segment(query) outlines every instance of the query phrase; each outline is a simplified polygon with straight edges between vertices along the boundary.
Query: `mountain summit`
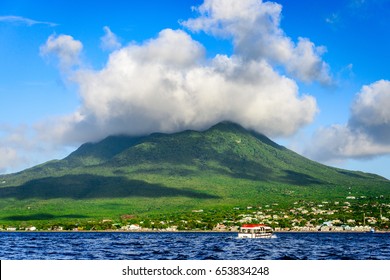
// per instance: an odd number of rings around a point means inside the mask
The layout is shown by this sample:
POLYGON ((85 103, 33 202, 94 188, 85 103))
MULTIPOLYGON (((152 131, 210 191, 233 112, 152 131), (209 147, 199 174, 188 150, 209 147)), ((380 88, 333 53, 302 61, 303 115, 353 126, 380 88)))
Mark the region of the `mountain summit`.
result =
POLYGON ((155 133, 147 136, 135 137, 120 135, 108 137, 99 142, 83 144, 66 158, 45 163, 18 173, 0 176, 0 201, 11 199, 32 204, 43 201, 57 203, 67 201, 97 202, 102 207, 110 208, 112 213, 119 212, 162 211, 187 209, 205 207, 224 207, 238 205, 258 205, 268 203, 288 204, 298 200, 313 200, 317 201, 343 199, 348 196, 381 197, 390 195, 390 181, 376 175, 333 168, 307 159, 288 149, 275 143, 263 135, 246 129, 239 125, 229 122, 222 122, 204 131, 195 131, 189 130, 172 134, 155 133))

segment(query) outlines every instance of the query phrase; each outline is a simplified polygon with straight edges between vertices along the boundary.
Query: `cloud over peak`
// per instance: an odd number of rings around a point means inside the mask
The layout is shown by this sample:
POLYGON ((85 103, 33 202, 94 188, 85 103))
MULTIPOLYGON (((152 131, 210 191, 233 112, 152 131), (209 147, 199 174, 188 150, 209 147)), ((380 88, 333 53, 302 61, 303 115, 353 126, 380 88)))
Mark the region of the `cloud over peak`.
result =
POLYGON ((203 129, 223 120, 229 120, 272 136, 290 135, 313 120, 317 110, 315 98, 308 96, 300 96, 295 81, 279 74, 264 60, 247 61, 238 55, 229 56, 221 54, 211 59, 206 59, 204 47, 182 30, 164 29, 155 39, 150 39, 141 44, 131 44, 112 53, 106 66, 99 71, 81 70, 73 75, 73 79, 79 85, 82 105, 73 118, 64 118, 62 124, 64 128, 60 138, 65 139, 82 141, 101 138, 109 134, 123 133, 137 135, 155 132, 173 132, 185 129, 203 129))
MULTIPOLYGON (((82 61, 83 43, 68 34, 52 34, 40 48, 41 57, 55 60, 63 77, 77 85, 80 104, 72 114, 45 119, 29 128, 11 132, 0 128, 6 134, 20 137, 18 141, 7 137, 0 140, 0 172, 10 163, 27 162, 26 158, 40 158, 42 154, 62 150, 68 145, 78 145, 84 142, 95 141, 113 134, 144 135, 155 132, 175 132, 187 129, 203 130, 221 121, 232 121, 271 137, 290 136, 313 121, 318 111, 316 100, 313 96, 301 94, 295 79, 306 82, 332 83, 329 66, 322 58, 326 47, 317 46, 307 38, 297 38, 296 42, 286 35, 280 25, 282 6, 273 2, 265 2, 258 0, 206 0, 196 10, 196 17, 181 22, 183 29, 163 29, 153 38, 149 38, 142 42, 124 42, 107 26, 103 26, 104 33, 96 47, 109 52, 107 63, 99 69, 91 69, 82 61), (205 46, 191 36, 192 32, 204 32, 211 36, 229 40, 233 47, 233 53, 228 55, 222 52, 210 57, 205 46)), ((0 21, 28 24, 51 24, 18 17, 0 17, 0 21)))
MULTIPOLYGON (((63 143, 76 143, 97 140, 111 134, 123 134, 138 135, 156 132, 173 132, 185 129, 204 129, 220 121, 229 120, 273 137, 291 135, 304 126, 312 122, 317 112, 317 105, 314 97, 300 94, 296 81, 277 70, 282 66, 290 76, 296 76, 305 81, 319 81, 325 83, 329 80, 328 66, 321 58, 324 48, 315 46, 309 39, 300 38, 296 44, 286 36, 280 26, 281 6, 275 3, 249 0, 241 1, 206 0, 198 9, 199 17, 181 23, 190 30, 206 32, 213 36, 232 38, 234 53, 229 56, 223 53, 218 54, 214 57, 207 57, 205 47, 184 30, 163 29, 155 38, 148 39, 141 43, 131 43, 125 46, 117 44, 116 37, 107 26, 102 41, 116 49, 109 55, 108 63, 101 69, 95 70, 80 67, 69 75, 69 79, 77 83, 81 102, 79 110, 58 120, 55 129, 45 130, 45 125, 40 125, 41 134, 63 143)), ((68 35, 52 36, 40 50, 45 55, 57 55, 61 66, 77 64, 83 44, 68 35)))

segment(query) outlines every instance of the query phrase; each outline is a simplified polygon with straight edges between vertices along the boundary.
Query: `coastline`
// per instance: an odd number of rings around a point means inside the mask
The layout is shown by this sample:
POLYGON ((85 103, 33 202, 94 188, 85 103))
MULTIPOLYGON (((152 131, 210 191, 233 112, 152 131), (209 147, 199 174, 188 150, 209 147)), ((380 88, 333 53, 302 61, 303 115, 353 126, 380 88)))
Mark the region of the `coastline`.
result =
MULTIPOLYGON (((60 233, 222 233, 238 233, 238 231, 226 231, 204 230, 178 230, 174 231, 164 230, 132 230, 134 231, 128 230, 40 230, 32 231, 18 230, 12 231, 2 230, 0 233, 60 233)), ((310 230, 312 231, 288 230, 290 231, 283 230, 278 231, 274 231, 274 234, 283 233, 343 233, 356 233, 360 234, 365 233, 374 234, 378 233, 379 234, 389 234, 390 230, 375 230, 375 232, 365 231, 355 231, 351 230, 337 231, 336 230, 330 231, 316 231, 310 230)))

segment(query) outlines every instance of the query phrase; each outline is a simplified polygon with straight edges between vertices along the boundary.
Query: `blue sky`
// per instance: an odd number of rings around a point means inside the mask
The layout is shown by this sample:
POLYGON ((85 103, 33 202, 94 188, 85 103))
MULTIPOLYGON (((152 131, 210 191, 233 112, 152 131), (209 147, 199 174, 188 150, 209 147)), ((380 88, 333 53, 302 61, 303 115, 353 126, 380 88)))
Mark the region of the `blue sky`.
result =
POLYGON ((97 141, 110 134, 124 133, 134 135, 155 132, 173 132, 185 129, 204 129, 219 121, 227 119, 263 133, 280 143, 310 158, 333 166, 376 173, 390 178, 390 93, 389 20, 390 0, 376 0, 306 1, 302 0, 269 2, 256 0, 154 1, 34 1, 2 0, 0 4, 0 93, 2 108, 0 112, 0 173, 13 172, 55 158, 62 158, 85 141, 97 141))

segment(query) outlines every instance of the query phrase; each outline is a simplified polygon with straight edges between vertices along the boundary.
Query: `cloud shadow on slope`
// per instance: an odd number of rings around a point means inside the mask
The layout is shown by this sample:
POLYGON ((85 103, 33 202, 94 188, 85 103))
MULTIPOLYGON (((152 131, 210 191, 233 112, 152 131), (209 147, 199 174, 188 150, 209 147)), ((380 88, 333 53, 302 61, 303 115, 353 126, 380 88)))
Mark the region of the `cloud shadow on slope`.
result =
POLYGON ((153 184, 138 180, 131 180, 124 177, 113 177, 85 174, 80 175, 66 175, 59 177, 48 177, 29 181, 20 186, 0 188, 0 197, 5 198, 14 198, 22 200, 35 198, 40 199, 54 199, 59 198, 84 199, 138 197, 156 198, 163 197, 180 197, 180 196, 197 199, 215 199, 220 197, 188 189, 180 189, 167 187, 161 184, 153 184))

